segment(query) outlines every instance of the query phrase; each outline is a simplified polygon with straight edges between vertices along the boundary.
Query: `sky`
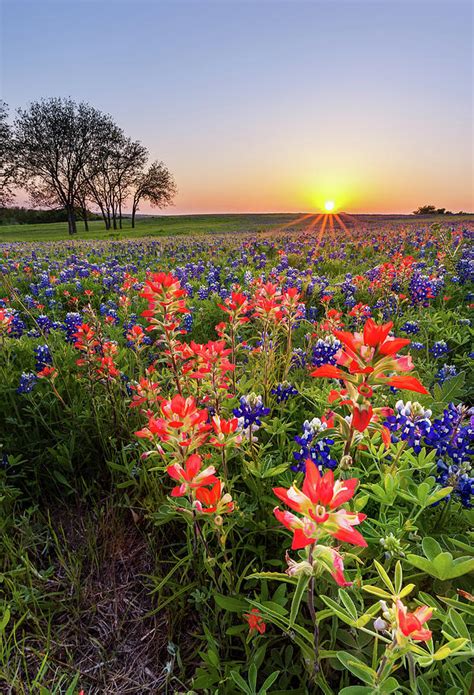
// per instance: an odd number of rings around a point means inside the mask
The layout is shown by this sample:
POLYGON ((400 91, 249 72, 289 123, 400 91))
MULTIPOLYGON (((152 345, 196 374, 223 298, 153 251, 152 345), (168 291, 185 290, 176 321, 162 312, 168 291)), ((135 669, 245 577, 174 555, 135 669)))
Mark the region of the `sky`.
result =
POLYGON ((12 111, 42 97, 67 96, 86 101, 111 114, 130 136, 149 147, 151 158, 162 160, 174 174, 179 191, 174 206, 164 211, 171 214, 219 212, 310 212, 320 210, 326 200, 334 200, 336 209, 352 212, 408 212, 428 202, 455 211, 474 210, 473 65, 473 5, 470 0, 214 0, 176 0, 172 2, 133 0, 0 0, 0 93, 12 111))

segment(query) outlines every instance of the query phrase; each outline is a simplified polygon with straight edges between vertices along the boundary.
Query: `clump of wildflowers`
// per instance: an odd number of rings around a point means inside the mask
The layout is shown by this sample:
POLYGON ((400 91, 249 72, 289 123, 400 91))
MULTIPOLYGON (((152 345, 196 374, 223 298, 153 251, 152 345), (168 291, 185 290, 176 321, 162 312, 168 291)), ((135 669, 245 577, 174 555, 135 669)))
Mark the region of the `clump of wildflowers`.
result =
POLYGON ((297 471, 305 471, 306 465, 306 460, 310 459, 314 463, 319 467, 323 467, 333 469, 337 466, 337 461, 331 457, 331 448, 335 441, 328 437, 317 437, 328 428, 328 424, 315 416, 311 421, 306 420, 303 424, 303 431, 301 436, 296 436, 295 440, 301 447, 299 451, 292 453, 297 463, 291 466, 292 470, 297 471))
POLYGON ((435 378, 438 383, 442 384, 449 379, 457 376, 458 372, 455 365, 445 364, 435 373, 435 378))
POLYGON ((298 390, 288 382, 284 381, 272 389, 271 393, 276 396, 277 403, 282 403, 287 401, 290 397, 298 395, 298 390))
POLYGON ((239 406, 233 409, 233 413, 238 419, 239 427, 245 436, 251 439, 253 435, 261 426, 261 418, 269 414, 271 410, 264 405, 262 396, 252 393, 246 396, 242 396, 239 401, 239 406))
POLYGON ((37 375, 32 372, 23 372, 21 375, 19 384, 17 388, 17 394, 25 394, 30 393, 33 389, 37 381, 37 375))
POLYGON ((395 406, 394 414, 388 416, 384 423, 387 428, 392 432, 392 441, 396 442, 400 439, 407 442, 408 445, 414 449, 415 453, 419 453, 423 445, 422 440, 429 432, 431 428, 431 419, 432 411, 423 407, 416 400, 415 402, 398 400, 395 406))
POLYGON ((434 343, 430 350, 431 354, 436 358, 438 358, 448 353, 449 352, 449 348, 447 344, 443 339, 434 343))

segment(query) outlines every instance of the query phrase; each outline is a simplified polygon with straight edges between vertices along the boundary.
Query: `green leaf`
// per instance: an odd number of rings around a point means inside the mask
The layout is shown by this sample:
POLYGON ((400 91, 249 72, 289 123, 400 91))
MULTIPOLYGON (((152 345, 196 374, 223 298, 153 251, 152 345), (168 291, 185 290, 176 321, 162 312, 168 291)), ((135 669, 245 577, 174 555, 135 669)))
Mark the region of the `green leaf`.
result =
POLYGON ((380 686, 380 693, 386 694, 393 693, 399 691, 399 684, 397 680, 392 677, 388 677, 380 686))
POLYGON ((442 646, 437 650, 433 656, 433 660, 439 661, 449 656, 463 647, 468 641, 468 639, 460 638, 458 639, 452 640, 442 646))
POLYGON ((431 576, 439 576, 433 572, 433 566, 431 562, 425 558, 417 555, 412 554, 408 554, 406 559, 410 564, 431 576))
POLYGON ((346 652, 338 652, 337 657, 342 664, 358 678, 369 685, 374 685, 376 677, 376 672, 357 658, 346 652))
POLYGON ((310 578, 307 574, 301 574, 298 579, 298 583, 295 590, 292 600, 290 611, 289 626, 290 630, 294 626, 296 619, 298 615, 299 609, 302 599, 310 578))
POLYGON ((384 583, 391 593, 393 595, 395 595, 395 588, 393 584, 384 567, 376 560, 374 560, 374 564, 379 575, 384 583))
POLYGON ((260 690, 260 695, 264 695, 269 688, 271 687, 278 677, 280 673, 280 671, 274 671, 273 673, 268 676, 262 685, 262 686, 260 690))
POLYGON ((347 591, 339 588, 338 592, 339 598, 348 612, 354 620, 357 620, 358 615, 357 610, 352 600, 347 591))
POLYGON ((400 561, 397 561, 395 568, 394 579, 395 587, 397 595, 399 595, 403 585, 403 573, 402 566, 400 561))
POLYGON ((287 574, 278 572, 262 572, 254 573, 245 577, 246 580, 255 579, 268 579, 280 581, 295 585, 297 584, 297 579, 293 577, 289 577, 287 574))
POLYGON ((248 603, 244 600, 226 596, 219 594, 214 594, 215 601, 217 605, 221 608, 226 610, 230 612, 242 613, 248 610, 248 603))
POLYGON ((430 537, 425 537, 422 541, 422 545, 423 551, 428 560, 432 561, 436 556, 442 552, 442 549, 439 543, 434 539, 430 537))
POLYGON ((474 558, 468 558, 462 557, 454 560, 452 568, 449 575, 449 578, 456 578, 463 575, 474 571, 474 558))
POLYGON ((0 621, 0 632, 4 631, 10 619, 10 614, 11 616, 10 609, 6 607, 3 615, 0 621))
POLYGON ((376 586, 370 585, 365 585, 361 588, 366 592, 374 595, 384 599, 390 599, 392 595, 387 592, 384 590, 376 586))
POLYGON ((252 692, 255 693, 256 689, 257 679, 257 670, 256 663, 252 662, 249 669, 248 676, 248 681, 252 692))
POLYGON ((241 691, 248 695, 253 695, 249 687, 240 674, 236 670, 231 670, 229 675, 237 686, 239 687, 241 691))
POLYGON ((448 552, 443 552, 438 554, 433 561, 433 567, 435 571, 436 575, 440 580, 444 580, 450 578, 450 570, 452 566, 453 562, 453 556, 448 552))
POLYGON ((451 598, 438 596, 439 599, 448 605, 474 618, 474 604, 470 602, 467 602, 451 598))
POLYGON ((470 632, 463 619, 455 610, 451 609, 448 612, 448 619, 451 623, 459 636, 470 640, 470 632))
POLYGON ((354 626, 355 622, 353 618, 339 606, 339 604, 329 597, 325 596, 326 595, 321 595, 320 599, 321 598, 328 607, 330 607, 337 616, 344 622, 349 625, 354 626))

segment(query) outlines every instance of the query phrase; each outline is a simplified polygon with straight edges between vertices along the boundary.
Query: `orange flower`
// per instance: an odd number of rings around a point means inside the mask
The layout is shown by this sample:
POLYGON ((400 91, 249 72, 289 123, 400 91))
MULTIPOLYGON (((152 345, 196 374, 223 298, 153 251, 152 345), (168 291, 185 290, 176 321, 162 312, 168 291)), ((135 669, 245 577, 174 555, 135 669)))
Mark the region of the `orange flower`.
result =
POLYGON ((183 496, 189 492, 206 485, 209 485, 218 482, 215 473, 215 468, 211 465, 201 471, 202 460, 199 455, 193 454, 187 458, 184 468, 179 464, 174 464, 166 468, 167 472, 170 477, 181 483, 171 491, 171 496, 176 497, 183 496))
POLYGON ((431 617, 433 612, 432 609, 425 605, 418 607, 413 613, 409 613, 406 607, 399 598, 396 603, 397 637, 399 644, 403 641, 403 637, 408 637, 416 641, 429 641, 433 633, 428 629, 422 627, 431 617))
POLYGON ((365 539, 352 527, 359 524, 367 517, 363 514, 349 512, 343 509, 333 511, 339 506, 352 498, 358 483, 358 479, 340 480, 334 481, 334 473, 330 470, 322 476, 314 463, 309 458, 306 462, 306 474, 301 491, 293 484, 288 490, 284 488, 273 488, 274 494, 293 510, 303 515, 303 519, 287 511, 283 511, 276 507, 274 513, 277 519, 287 528, 293 532, 292 549, 298 549, 316 542, 324 535, 329 535, 342 541, 363 547, 367 546, 365 539))
POLYGON ((223 489, 222 481, 218 480, 211 489, 204 487, 199 487, 196 491, 196 500, 195 507, 200 512, 210 514, 215 513, 219 515, 225 513, 231 513, 234 508, 234 503, 230 494, 226 493, 222 495, 223 489))
POLYGON ((264 634, 266 629, 266 625, 260 613, 259 609, 253 607, 249 613, 244 614, 244 618, 247 620, 249 627, 249 633, 259 632, 260 634, 264 634))

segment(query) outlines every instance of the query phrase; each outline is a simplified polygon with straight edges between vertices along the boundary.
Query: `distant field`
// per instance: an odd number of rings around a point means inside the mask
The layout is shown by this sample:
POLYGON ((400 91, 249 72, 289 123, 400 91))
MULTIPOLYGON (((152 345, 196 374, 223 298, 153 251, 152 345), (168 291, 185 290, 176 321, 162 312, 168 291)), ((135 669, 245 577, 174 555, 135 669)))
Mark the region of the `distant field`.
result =
MULTIPOLYGON (((78 232, 73 239, 115 239, 127 237, 133 238, 147 236, 168 236, 207 233, 221 233, 237 231, 246 232, 254 232, 282 227, 302 216, 298 214, 239 214, 219 215, 208 215, 153 216, 139 218, 136 222, 136 227, 132 230, 129 218, 124 220, 122 230, 105 230, 102 221, 89 222, 90 232, 84 232, 82 222, 78 221, 78 232)), ((70 238, 67 229, 67 223, 62 223, 15 225, 0 226, 0 241, 50 241, 70 238)))
MULTIPOLYGON (((105 230, 102 221, 89 222, 90 232, 84 232, 82 222, 78 222, 78 232, 73 239, 108 239, 135 238, 149 236, 164 236, 243 232, 252 232, 289 229, 295 230, 307 227, 310 220, 306 218, 298 223, 294 223, 303 217, 303 213, 276 213, 274 214, 247 214, 154 216, 138 218, 135 229, 131 228, 129 219, 124 220, 124 228, 120 230, 105 230)), ((11 225, 0 226, 0 242, 23 241, 52 241, 71 238, 68 234, 66 223, 11 225)), ((403 224, 423 224, 441 222, 447 225, 474 219, 474 215, 460 215, 434 217, 430 216, 424 217, 388 215, 367 215, 349 216, 343 215, 345 224, 349 227, 356 223, 371 225, 383 220, 396 220, 403 224)))

